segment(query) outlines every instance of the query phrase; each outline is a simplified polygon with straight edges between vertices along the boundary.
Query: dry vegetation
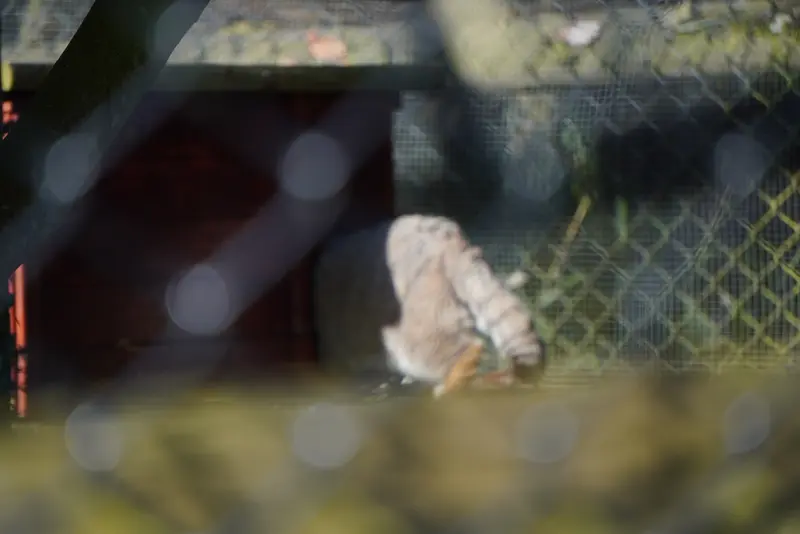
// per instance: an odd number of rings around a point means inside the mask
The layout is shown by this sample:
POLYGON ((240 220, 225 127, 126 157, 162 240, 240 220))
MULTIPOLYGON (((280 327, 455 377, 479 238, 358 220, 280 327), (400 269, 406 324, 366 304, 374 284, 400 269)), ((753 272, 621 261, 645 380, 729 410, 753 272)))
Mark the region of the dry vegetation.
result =
POLYGON ((342 395, 277 397, 223 393, 189 396, 170 407, 127 407, 114 415, 57 425, 23 428, 3 443, 2 525, 5 531, 49 530, 81 532, 200 532, 236 528, 243 532, 354 533, 460 530, 554 533, 657 532, 800 533, 800 517, 792 513, 800 485, 800 419, 792 409, 797 397, 795 382, 768 383, 751 377, 731 377, 711 383, 615 382, 589 389, 509 394, 478 394, 437 402, 426 398, 367 402, 342 395))

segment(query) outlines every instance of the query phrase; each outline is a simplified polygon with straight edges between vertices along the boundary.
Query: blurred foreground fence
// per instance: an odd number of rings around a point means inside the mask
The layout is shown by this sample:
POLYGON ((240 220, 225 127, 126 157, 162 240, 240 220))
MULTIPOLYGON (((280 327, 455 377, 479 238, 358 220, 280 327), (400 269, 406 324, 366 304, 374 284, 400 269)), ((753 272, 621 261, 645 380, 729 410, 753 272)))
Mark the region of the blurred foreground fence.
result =
POLYGON ((346 391, 329 390, 322 400, 295 391, 279 398, 249 396, 226 392, 217 403, 191 395, 182 403, 151 409, 86 404, 74 411, 64 425, 42 426, 0 441, 2 473, 0 524, 4 532, 231 532, 401 534, 414 532, 669 533, 800 533, 796 503, 800 488, 798 389, 794 379, 765 380, 749 375, 746 380, 723 379, 676 388, 666 383, 614 381, 597 388, 447 399, 400 399, 366 403, 346 391))

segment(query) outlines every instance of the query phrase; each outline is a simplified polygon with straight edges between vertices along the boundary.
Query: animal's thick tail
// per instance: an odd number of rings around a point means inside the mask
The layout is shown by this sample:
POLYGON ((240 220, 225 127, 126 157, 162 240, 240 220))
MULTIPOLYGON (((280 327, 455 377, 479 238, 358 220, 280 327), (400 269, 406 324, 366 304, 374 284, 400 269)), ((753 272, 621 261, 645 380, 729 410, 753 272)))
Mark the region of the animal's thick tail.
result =
POLYGON ((506 280, 500 279, 492 270, 483 257, 478 247, 467 247, 458 251, 450 249, 445 264, 447 274, 456 297, 467 306, 475 320, 476 328, 491 339, 497 351, 522 369, 528 367, 531 373, 544 368, 544 348, 534 328, 530 309, 525 304, 513 291, 525 282, 522 273, 514 273, 506 280))
POLYGON ((442 261, 446 282, 456 298, 469 310, 479 331, 490 338, 498 352, 503 356, 510 359, 520 372, 527 371, 536 375, 544 366, 544 349, 534 329, 530 310, 515 293, 528 279, 522 272, 515 272, 503 281, 493 272, 482 256, 480 248, 471 246, 457 223, 445 216, 407 215, 396 218, 392 226, 387 243, 387 261, 397 297, 402 301, 412 285, 419 283, 419 277, 428 272, 431 261, 442 261))

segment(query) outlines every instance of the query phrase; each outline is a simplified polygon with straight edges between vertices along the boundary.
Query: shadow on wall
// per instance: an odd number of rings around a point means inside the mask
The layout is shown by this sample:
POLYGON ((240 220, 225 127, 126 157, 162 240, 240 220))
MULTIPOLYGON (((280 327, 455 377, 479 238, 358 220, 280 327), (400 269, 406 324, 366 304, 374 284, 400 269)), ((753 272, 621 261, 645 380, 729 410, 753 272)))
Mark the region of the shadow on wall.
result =
POLYGON ((314 304, 320 360, 327 371, 352 375, 382 375, 388 371, 380 334, 381 327, 399 320, 399 305, 395 296, 387 266, 385 250, 387 236, 391 222, 382 225, 334 239, 328 242, 317 263, 314 284, 314 304))

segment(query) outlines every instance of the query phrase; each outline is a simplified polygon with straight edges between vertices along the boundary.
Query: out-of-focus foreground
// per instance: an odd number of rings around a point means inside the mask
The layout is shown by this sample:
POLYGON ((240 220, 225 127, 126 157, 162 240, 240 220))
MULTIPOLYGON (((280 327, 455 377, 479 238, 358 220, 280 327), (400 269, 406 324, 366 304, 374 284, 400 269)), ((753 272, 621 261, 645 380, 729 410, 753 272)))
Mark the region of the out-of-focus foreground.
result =
POLYGON ((434 402, 427 397, 369 401, 344 395, 271 398, 229 392, 185 397, 173 406, 126 406, 119 411, 83 405, 71 414, 64 426, 22 427, 4 442, 1 529, 8 532, 270 532, 315 533, 506 532, 570 533, 633 532, 800 532, 800 515, 791 512, 800 488, 800 418, 793 409, 798 395, 794 381, 775 383, 751 376, 681 384, 664 381, 609 382, 596 388, 527 393, 478 394, 434 402))

